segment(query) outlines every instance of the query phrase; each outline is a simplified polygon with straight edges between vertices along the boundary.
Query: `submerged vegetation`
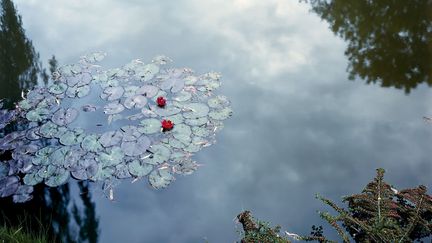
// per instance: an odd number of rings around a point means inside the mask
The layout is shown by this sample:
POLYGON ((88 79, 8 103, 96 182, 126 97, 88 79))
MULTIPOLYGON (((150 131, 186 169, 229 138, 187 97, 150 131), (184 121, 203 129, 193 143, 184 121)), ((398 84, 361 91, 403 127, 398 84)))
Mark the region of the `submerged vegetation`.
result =
MULTIPOLYGON (((428 195, 426 187, 421 185, 416 188, 404 189, 399 191, 394 188, 383 180, 385 169, 377 169, 377 174, 373 181, 367 184, 362 193, 350 195, 343 198, 343 202, 347 203, 347 208, 340 207, 332 201, 320 196, 316 197, 335 210, 337 214, 333 215, 327 212, 319 212, 320 216, 332 226, 337 232, 343 242, 350 242, 351 239, 357 242, 411 242, 419 240, 432 236, 432 197, 428 195)), ((288 239, 280 236, 280 226, 272 229, 269 225, 253 219, 249 211, 245 211, 237 216, 239 222, 242 224, 244 233, 241 243, 258 242, 289 242, 288 239)), ((323 234, 322 227, 313 226, 311 235, 307 236, 301 236, 285 232, 285 236, 289 236, 299 240, 325 242, 340 242, 327 239, 323 234)))

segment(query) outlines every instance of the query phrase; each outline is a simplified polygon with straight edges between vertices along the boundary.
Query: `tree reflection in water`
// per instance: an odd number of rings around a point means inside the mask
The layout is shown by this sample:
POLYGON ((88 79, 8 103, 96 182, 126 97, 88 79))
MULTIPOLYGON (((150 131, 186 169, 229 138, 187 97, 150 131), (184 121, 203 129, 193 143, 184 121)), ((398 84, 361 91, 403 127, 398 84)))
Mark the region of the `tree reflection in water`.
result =
POLYGON ((432 0, 412 0, 408 1, 392 0, 356 0, 352 1, 340 0, 309 0, 313 11, 329 23, 332 31, 347 41, 348 45, 345 54, 349 60, 348 70, 350 79, 357 77, 365 79, 367 83, 379 83, 384 87, 392 87, 404 89, 407 94, 419 84, 424 82, 431 86, 432 82, 432 0))
MULTIPOLYGON (((95 209, 95 205, 91 198, 88 182, 79 182, 78 187, 81 192, 80 197, 74 200, 70 198, 70 184, 55 188, 47 188, 42 185, 36 186, 33 200, 22 204, 14 204, 10 198, 0 198, 0 225, 23 226, 38 234, 42 230, 46 231, 59 242, 97 242, 99 229, 95 209)), ((13 103, 21 99, 21 92, 37 85, 47 84, 48 76, 39 59, 39 55, 35 50, 31 41, 25 36, 25 32, 22 26, 21 16, 17 14, 16 9, 11 0, 1 0, 0 7, 0 99, 4 99, 7 106, 11 107, 13 103)), ((54 56, 49 62, 51 72, 55 71, 57 62, 54 56)), ((8 159, 9 154, 5 153, 0 155, 0 163, 8 159)))

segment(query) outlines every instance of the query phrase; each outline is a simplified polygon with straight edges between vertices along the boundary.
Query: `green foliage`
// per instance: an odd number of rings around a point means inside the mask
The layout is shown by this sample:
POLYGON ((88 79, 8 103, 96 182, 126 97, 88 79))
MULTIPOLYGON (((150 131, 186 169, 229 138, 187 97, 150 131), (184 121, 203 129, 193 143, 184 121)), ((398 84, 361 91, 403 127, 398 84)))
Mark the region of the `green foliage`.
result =
POLYGON ((238 221, 242 224, 243 228, 243 232, 242 236, 241 243, 290 243, 289 240, 279 235, 280 231, 280 226, 278 226, 271 228, 270 224, 266 222, 257 220, 252 217, 250 211, 244 211, 237 216, 238 221))
POLYGON ((320 212, 320 216, 330 224, 335 229, 342 238, 344 242, 350 242, 349 235, 357 242, 410 242, 424 238, 432 235, 432 197, 426 194, 426 187, 422 185, 416 188, 406 189, 399 191, 393 188, 383 180, 385 169, 377 169, 377 174, 373 181, 367 184, 362 193, 344 197, 343 202, 347 203, 348 209, 340 207, 330 200, 319 196, 316 196, 323 202, 331 207, 338 213, 335 217, 327 212, 320 212), (342 223, 341 227, 338 223, 342 223))
POLYGON ((0 241, 1 243, 5 242, 16 243, 47 243, 49 242, 45 235, 41 234, 37 235, 30 234, 26 232, 25 231, 22 227, 16 228, 11 228, 4 226, 0 228, 0 241))

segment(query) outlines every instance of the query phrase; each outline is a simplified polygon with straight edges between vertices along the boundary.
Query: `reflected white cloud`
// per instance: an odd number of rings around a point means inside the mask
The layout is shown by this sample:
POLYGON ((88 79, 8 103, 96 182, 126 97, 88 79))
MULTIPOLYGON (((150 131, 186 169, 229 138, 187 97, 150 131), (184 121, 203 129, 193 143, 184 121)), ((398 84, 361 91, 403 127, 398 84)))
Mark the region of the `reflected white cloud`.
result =
POLYGON ((237 237, 232 220, 241 209, 252 209, 258 217, 289 227, 288 231, 307 233, 314 220, 322 225, 314 211, 321 206, 313 197, 318 193, 337 199, 343 195, 358 191, 373 177, 375 168, 382 166, 388 169, 387 180, 401 187, 414 186, 421 183, 430 185, 429 176, 432 170, 430 163, 431 126, 421 120, 422 116, 432 114, 430 90, 422 86, 408 96, 399 90, 381 88, 375 85, 366 85, 361 81, 347 81, 345 70, 347 63, 343 53, 346 44, 333 35, 326 24, 308 10, 308 6, 297 1, 276 0, 262 1, 255 0, 209 1, 187 0, 173 2, 149 1, 56 1, 16 0, 27 32, 44 60, 55 54, 61 62, 68 62, 89 51, 102 50, 109 52, 108 60, 116 66, 138 56, 147 61, 156 54, 167 54, 178 64, 190 67, 198 72, 217 71, 222 72, 224 85, 221 91, 232 99, 235 114, 218 137, 217 144, 199 153, 196 158, 203 165, 196 174, 178 179, 167 191, 152 191, 147 189, 144 182, 131 185, 124 183, 117 191, 118 202, 112 203, 104 198, 97 197, 97 209, 102 221, 101 242, 192 242, 199 242, 205 236, 212 242, 231 242, 237 237))

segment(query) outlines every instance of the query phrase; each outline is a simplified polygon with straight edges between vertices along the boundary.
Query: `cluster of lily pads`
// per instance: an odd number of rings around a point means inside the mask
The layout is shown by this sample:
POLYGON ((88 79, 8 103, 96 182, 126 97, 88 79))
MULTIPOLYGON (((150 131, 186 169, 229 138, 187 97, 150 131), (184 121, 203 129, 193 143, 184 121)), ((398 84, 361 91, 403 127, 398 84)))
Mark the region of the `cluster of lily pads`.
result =
POLYGON ((23 93, 23 100, 17 103, 15 110, 0 110, 0 128, 2 132, 0 143, 0 150, 3 154, 10 153, 9 159, 0 162, 0 197, 13 196, 14 202, 23 202, 29 200, 34 186, 40 183, 53 187, 67 183, 70 178, 103 182, 106 190, 112 191, 112 187, 118 179, 132 178, 137 179, 146 177, 153 188, 165 188, 175 179, 174 174, 189 174, 197 169, 197 163, 192 160, 192 155, 205 147, 214 143, 215 133, 223 127, 223 121, 232 115, 228 98, 212 93, 221 85, 219 74, 213 72, 197 76, 188 68, 163 68, 171 61, 161 55, 148 64, 135 60, 120 68, 104 70, 97 64, 106 56, 102 53, 95 53, 82 57, 78 63, 61 67, 53 76, 53 83, 47 87, 39 87, 23 93), (12 122, 15 129, 5 129, 12 122))

